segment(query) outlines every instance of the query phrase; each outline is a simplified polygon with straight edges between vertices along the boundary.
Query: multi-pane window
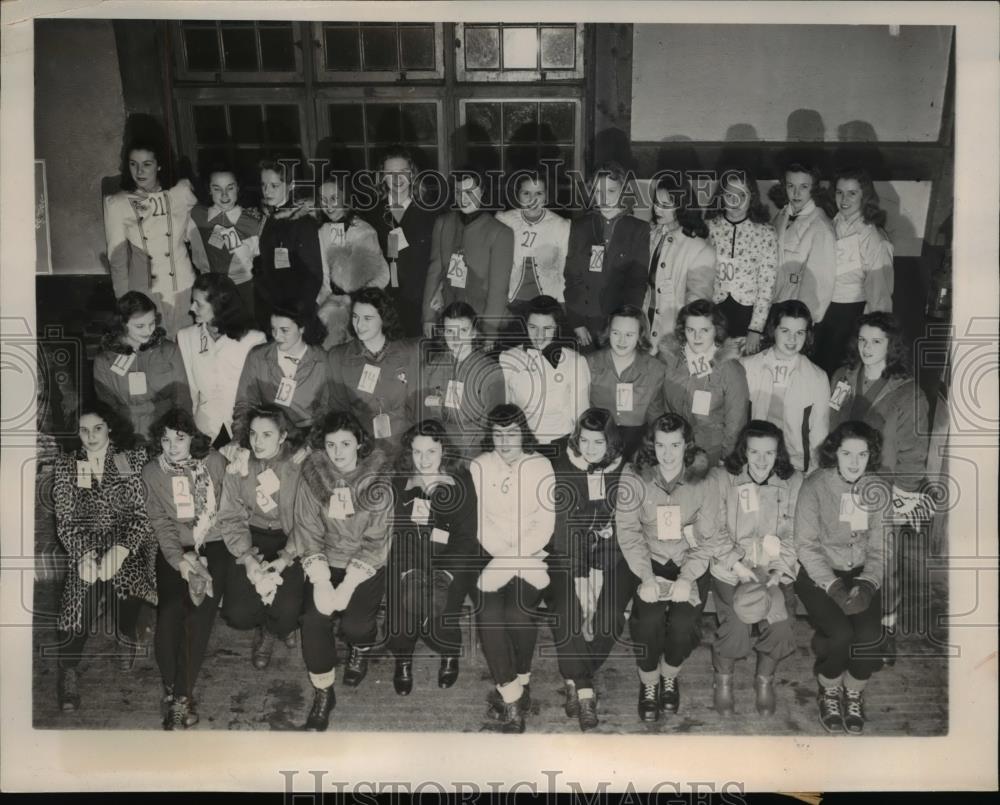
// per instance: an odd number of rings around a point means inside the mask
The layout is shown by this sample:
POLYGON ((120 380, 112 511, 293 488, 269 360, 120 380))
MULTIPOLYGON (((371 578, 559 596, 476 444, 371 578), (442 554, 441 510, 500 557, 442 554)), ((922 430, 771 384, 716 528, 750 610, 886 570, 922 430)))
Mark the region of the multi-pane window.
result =
POLYGON ((302 64, 299 46, 299 23, 275 21, 185 21, 180 24, 177 49, 178 78, 189 80, 234 81, 232 82, 301 80, 302 64))
POLYGON ((457 36, 459 44, 456 61, 456 78, 465 81, 534 81, 583 79, 583 25, 574 24, 538 23, 466 23, 457 25, 457 36))
POLYGON ((346 155, 349 169, 375 168, 381 151, 392 144, 400 144, 413 151, 422 169, 439 168, 440 127, 439 122, 440 106, 437 101, 398 102, 394 101, 366 101, 345 99, 325 104, 325 114, 330 148, 335 155, 339 151, 346 155))
POLYGON ((317 64, 317 75, 321 80, 344 81, 365 78, 372 80, 417 80, 443 77, 442 31, 439 23, 320 22, 320 51, 317 64))
POLYGON ((579 121, 579 100, 538 100, 534 99, 474 100, 462 101, 462 114, 469 141, 468 156, 473 162, 499 168, 506 172, 539 166, 543 160, 556 160, 565 168, 574 168, 576 163, 579 121))

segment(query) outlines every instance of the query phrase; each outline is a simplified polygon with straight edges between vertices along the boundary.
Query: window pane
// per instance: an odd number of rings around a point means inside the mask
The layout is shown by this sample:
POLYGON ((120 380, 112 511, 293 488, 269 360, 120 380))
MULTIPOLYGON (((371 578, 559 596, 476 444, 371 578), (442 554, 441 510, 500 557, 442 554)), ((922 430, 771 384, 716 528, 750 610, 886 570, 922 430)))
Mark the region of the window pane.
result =
POLYGON ((541 69, 545 70, 554 69, 575 69, 575 54, 576 32, 575 28, 541 28, 541 69))
POLYGON ((436 170, 439 166, 437 149, 431 148, 412 148, 411 152, 419 170, 436 170))
POLYGON ((295 71, 295 61, 292 24, 277 24, 261 25, 259 31, 262 66, 262 70, 287 71, 295 71))
POLYGON ((220 65, 218 43, 215 25, 210 27, 189 28, 185 26, 183 34, 187 61, 187 68, 194 71, 198 70, 219 71, 220 65))
POLYGON ((467 103, 466 108, 466 125, 470 142, 491 142, 498 143, 500 139, 500 103, 467 103))
MULTIPOLYGON (((257 165, 265 157, 265 152, 258 148, 238 148, 235 152, 235 165, 240 176, 245 178, 250 190, 259 192, 260 176, 257 170, 257 165)), ((250 192, 251 197, 255 197, 254 192, 250 192)))
POLYGON ((515 142, 534 142, 538 140, 537 103, 504 103, 503 107, 504 125, 503 123, 504 142, 508 143, 515 142))
POLYGON ((363 48, 364 55, 363 62, 365 70, 385 70, 398 71, 397 41, 395 25, 389 25, 371 26, 362 28, 363 48))
POLYGON ((414 104, 401 104, 402 124, 402 141, 409 143, 437 143, 437 129, 436 108, 434 104, 414 104))
POLYGON ((364 143, 363 109, 362 105, 345 105, 338 104, 329 106, 329 115, 331 136, 336 140, 346 143, 364 143))
POLYGON ((540 107, 541 125, 541 139, 562 142, 573 143, 575 132, 575 122, 574 105, 570 103, 541 103, 540 107))
POLYGON ((399 32, 401 55, 401 70, 429 70, 435 68, 435 35, 433 26, 400 26, 399 32))
POLYGON ((269 105, 265 107, 267 122, 268 141, 272 144, 288 145, 293 144, 297 145, 300 140, 300 133, 298 107, 290 105, 269 105))
POLYGON ((505 170, 510 171, 522 169, 533 169, 538 167, 540 162, 540 155, 537 146, 510 146, 506 151, 505 170))
POLYGON ((198 143, 204 145, 226 143, 229 138, 226 124, 225 109, 222 105, 214 106, 194 106, 193 111, 195 134, 198 143))
POLYGON ((400 112, 398 104, 379 104, 371 103, 366 105, 367 117, 367 131, 369 142, 376 143, 394 143, 403 140, 400 124, 400 112))
POLYGON ((482 170, 503 169, 500 153, 498 149, 490 146, 476 146, 467 148, 467 157, 470 162, 482 170))
POLYGON ((258 71, 256 36, 252 23, 229 23, 223 25, 222 32, 225 63, 225 69, 233 71, 258 71))
POLYGON ((499 32, 497 28, 465 27, 465 57, 466 69, 470 70, 485 69, 496 69, 500 68, 499 53, 499 32))
POLYGON ((263 132, 262 111, 259 106, 239 105, 234 105, 229 107, 232 138, 236 143, 245 144, 259 144, 263 142, 263 132))
POLYGON ((503 32, 503 69, 538 69, 538 34, 536 28, 516 28, 504 27, 503 32))
POLYGON ((353 27, 347 28, 324 27, 326 63, 326 70, 361 70, 360 48, 358 28, 353 27))

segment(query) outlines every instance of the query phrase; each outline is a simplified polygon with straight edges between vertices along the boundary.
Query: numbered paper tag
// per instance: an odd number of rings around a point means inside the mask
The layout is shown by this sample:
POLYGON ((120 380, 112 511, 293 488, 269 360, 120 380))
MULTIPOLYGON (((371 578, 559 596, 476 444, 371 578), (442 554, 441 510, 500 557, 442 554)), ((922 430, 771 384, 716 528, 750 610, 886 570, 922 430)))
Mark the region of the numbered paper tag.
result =
POLYGON ((692 404, 692 413, 696 415, 705 416, 709 415, 711 403, 711 392, 706 390, 695 390, 693 395, 692 404))
POLYGON ((838 381, 831 394, 829 402, 829 407, 839 411, 850 393, 851 389, 850 384, 844 379, 838 381))
POLYGON ((429 524, 431 512, 429 500, 419 497, 413 499, 411 519, 412 522, 419 525, 424 525, 429 524))
POLYGON ((851 492, 846 492, 841 494, 840 514, 839 519, 841 522, 848 523, 852 531, 859 531, 866 530, 868 526, 868 515, 866 511, 857 505, 851 492))
POLYGON ((291 267, 289 251, 286 247, 276 247, 274 250, 274 269, 286 269, 291 267))
POLYGON ((761 547, 767 561, 772 561, 780 557, 781 544, 779 538, 773 534, 766 534, 761 541, 761 547))
POLYGON ((396 227, 388 233, 387 243, 388 257, 393 259, 398 257, 402 250, 408 247, 408 243, 401 227, 396 227))
POLYGON ((88 489, 92 488, 92 469, 88 461, 77 461, 77 487, 83 489, 88 489))
POLYGON ((682 539, 682 528, 680 506, 675 504, 669 505, 661 505, 657 506, 657 539, 665 541, 676 541, 682 539))
POLYGON ((345 519, 349 516, 354 514, 354 508, 350 488, 346 487, 338 487, 330 497, 328 511, 328 517, 331 519, 345 519))
POLYGON ((359 379, 357 389, 373 395, 380 376, 381 368, 366 363, 359 379))
POLYGON ((344 246, 346 242, 346 237, 344 225, 342 222, 330 224, 330 241, 332 246, 344 246))
POLYGON ((603 500, 606 494, 603 471, 602 472, 588 473, 587 477, 588 487, 588 499, 591 501, 603 500))
POLYGON ((259 491, 268 496, 272 495, 280 489, 280 481, 278 477, 270 467, 257 475, 257 487, 259 491))
POLYGON ((447 277, 452 287, 464 289, 466 287, 467 275, 467 268, 464 259, 464 255, 457 253, 451 255, 447 272, 447 277))
POLYGON ((275 397, 274 402, 287 407, 291 405, 296 388, 297 383, 295 378, 283 377, 280 382, 275 397))
POLYGON ((445 407, 458 410, 461 406, 464 392, 464 384, 462 381, 450 380, 448 382, 444 403, 445 407))
POLYGON ((757 485, 754 483, 749 483, 738 486, 738 497, 741 511, 748 513, 759 511, 759 502, 757 485))
POLYGON ((394 288, 399 288, 398 272, 396 259, 392 259, 389 264, 390 274, 390 286, 394 288))
POLYGON ((208 241, 208 246, 222 250, 227 250, 231 248, 229 245, 231 241, 231 237, 235 237, 238 242, 238 236, 232 227, 227 228, 217 224, 213 228, 213 229, 208 241))
POLYGON ((175 506, 177 519, 181 520, 194 518, 195 514, 194 505, 194 501, 191 492, 189 480, 187 476, 173 476, 171 479, 173 502, 175 506))
POLYGON ((433 395, 429 395, 425 398, 424 403, 425 407, 443 407, 443 401, 441 396, 437 394, 433 395))
POLYGON ((111 371, 120 376, 125 376, 136 359, 136 352, 128 354, 120 354, 114 361, 111 366, 111 371))
POLYGON ((793 272, 795 273, 790 273, 788 278, 790 283, 797 286, 800 280, 800 276, 801 272, 793 272))
POLYGON ((616 383, 616 410, 620 413, 633 411, 633 383, 616 383))
POLYGON ((687 357, 687 365, 690 374, 697 377, 703 377, 711 374, 711 363, 707 355, 702 354, 687 357))
POLYGON ((790 364, 786 362, 779 362, 775 365, 774 374, 774 385, 780 387, 787 386, 790 366, 790 364))
POLYGON ((604 245, 592 245, 588 271, 598 273, 603 272, 603 268, 605 249, 604 245))
POLYGON ((263 513, 268 513, 277 507, 277 503, 268 495, 262 492, 261 488, 259 486, 256 491, 256 500, 257 506, 263 513))
POLYGON ((373 434, 375 439, 386 439, 391 437, 391 422, 390 418, 387 414, 383 413, 373 417, 373 434))
POLYGON ((129 394, 133 396, 140 396, 147 393, 147 387, 146 376, 144 372, 130 372, 128 376, 129 394))
POLYGON ((437 528, 433 528, 431 532, 431 540, 433 543, 444 544, 448 544, 449 532, 445 530, 437 528))

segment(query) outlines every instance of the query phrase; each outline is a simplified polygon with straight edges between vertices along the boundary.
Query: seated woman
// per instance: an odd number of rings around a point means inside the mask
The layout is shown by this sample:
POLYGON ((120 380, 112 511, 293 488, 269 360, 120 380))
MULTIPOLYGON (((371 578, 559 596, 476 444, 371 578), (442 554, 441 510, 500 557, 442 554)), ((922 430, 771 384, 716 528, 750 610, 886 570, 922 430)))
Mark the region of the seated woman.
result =
POLYGON ((165 730, 188 728, 199 722, 193 693, 232 561, 216 522, 226 462, 220 454, 211 449, 208 437, 197 429, 189 412, 174 408, 155 424, 150 446, 151 460, 142 468, 149 518, 160 549, 156 559, 158 606, 154 641, 156 658, 162 678, 167 709, 163 724, 165 730))
POLYGON ((793 621, 796 605, 792 587, 797 571, 792 525, 802 476, 791 464, 780 428, 769 422, 753 419, 742 431, 735 451, 726 458, 724 467, 712 471, 724 509, 725 527, 717 542, 710 567, 718 628, 712 652, 714 672, 714 707, 721 715, 733 714, 733 677, 736 661, 756 652, 755 701, 757 712, 764 716, 775 713, 774 674, 778 663, 794 651, 793 621))
POLYGON ((304 576, 291 538, 294 506, 300 475, 300 465, 293 460, 295 432, 284 408, 276 405, 262 405, 249 411, 246 444, 252 452, 247 461, 246 472, 227 474, 224 479, 218 518, 218 526, 227 547, 234 558, 227 580, 222 616, 233 629, 255 629, 251 658, 253 666, 261 671, 270 664, 275 636, 293 647, 303 600, 304 576))
POLYGON ((394 511, 387 597, 389 624, 388 646, 395 657, 394 689, 398 695, 409 695, 413 684, 413 652, 419 638, 442 657, 437 682, 440 688, 450 688, 458 678, 462 639, 457 622, 467 595, 473 592, 482 564, 477 536, 477 499, 470 473, 460 466, 443 424, 433 419, 419 422, 405 433, 393 483, 394 511))
POLYGON ((678 712, 680 700, 679 672, 683 663, 701 640, 699 622, 708 590, 707 571, 713 544, 721 529, 721 514, 716 487, 705 480, 709 467, 703 450, 695 446, 692 427, 678 414, 665 414, 650 424, 641 449, 633 465, 623 470, 616 507, 616 533, 623 555, 640 582, 633 603, 630 632, 635 645, 640 684, 638 706, 640 720, 657 721, 662 712, 678 712))
POLYGON ((474 459, 470 468, 478 501, 479 543, 490 558, 478 581, 478 630, 484 656, 497 690, 490 698, 489 716, 498 720, 504 733, 522 733, 525 728, 524 716, 530 711, 530 676, 538 626, 533 612, 549 582, 543 552, 553 535, 555 525, 553 472, 549 460, 537 452, 537 443, 530 430, 524 412, 515 405, 504 404, 490 411, 487 433, 483 441, 484 453, 474 459))
MULTIPOLYGON (((614 504, 623 463, 621 438, 613 417, 607 409, 590 408, 581 415, 570 438, 566 453, 555 460, 556 496, 556 526, 547 562, 551 584, 548 590, 552 613, 552 626, 559 666, 566 692, 565 711, 568 717, 578 719, 582 731, 598 726, 597 705, 593 683, 594 665, 591 648, 596 647, 600 653, 614 641, 613 617, 608 617, 611 601, 620 602, 622 613, 627 602, 617 588, 616 567, 621 554, 613 537, 614 504)), ((625 582, 630 594, 635 588, 625 582)))
POLYGON ((317 299, 318 315, 328 331, 323 344, 324 350, 349 341, 350 295, 364 287, 386 288, 390 281, 390 271, 380 247, 378 236, 374 228, 353 210, 349 193, 350 182, 348 175, 332 173, 320 186, 319 239, 323 270, 323 282, 317 299))
POLYGON ((738 360, 738 351, 726 341, 726 321, 718 308, 711 302, 699 300, 682 307, 672 338, 665 342, 658 356, 665 364, 664 398, 666 409, 684 418, 693 428, 694 440, 707 454, 711 465, 715 466, 735 448, 737 438, 747 419, 748 388, 744 371, 738 360))
POLYGON ((820 468, 804 481, 797 502, 794 527, 796 554, 801 566, 794 587, 816 630, 812 643, 819 686, 819 714, 821 723, 828 732, 863 733, 865 721, 863 693, 872 674, 879 669, 882 660, 869 649, 881 638, 882 580, 892 546, 884 531, 882 510, 878 503, 888 501, 889 494, 883 480, 875 477, 881 458, 881 436, 864 422, 848 421, 838 425, 823 443, 820 453, 820 468))
POLYGON ((387 483, 380 478, 386 457, 352 414, 333 410, 315 425, 310 439, 313 450, 303 462, 293 517, 293 538, 306 575, 302 621, 302 652, 315 695, 304 729, 308 731, 325 731, 335 702, 334 684, 337 655, 332 619, 335 612, 340 613, 340 632, 350 648, 343 681, 350 687, 358 686, 367 673, 369 651, 377 637, 376 616, 385 591, 385 569, 390 537, 391 494, 387 483))
POLYGON ((426 343, 421 354, 420 390, 417 396, 421 419, 437 419, 445 426, 450 442, 464 459, 470 459, 479 453, 489 411, 504 401, 505 390, 503 373, 496 360, 484 351, 479 319, 475 311, 464 302, 456 302, 446 307, 441 313, 438 326, 439 339, 426 343))
POLYGON ((602 340, 607 346, 586 356, 590 374, 590 401, 592 406, 612 411, 622 438, 625 459, 630 460, 642 441, 646 423, 664 413, 663 393, 665 374, 665 365, 649 354, 650 346, 649 329, 644 315, 640 309, 626 305, 613 312, 609 318, 602 340))
POLYGON ((190 396, 183 361, 177 345, 166 338, 156 306, 149 297, 136 291, 129 291, 117 300, 115 320, 102 339, 101 350, 94 359, 94 386, 97 397, 111 407, 118 415, 131 423, 132 430, 143 439, 148 438, 154 422, 170 409, 178 406, 190 409, 190 396))
POLYGON ((78 427, 79 445, 75 450, 59 456, 55 464, 53 496, 58 540, 67 553, 68 563, 57 624, 59 640, 56 652, 58 664, 57 696, 60 709, 67 711, 79 709, 80 701, 77 670, 85 648, 90 626, 102 598, 114 623, 115 637, 120 645, 119 670, 130 671, 136 655, 136 624, 142 600, 156 604, 156 587, 153 573, 156 539, 148 520, 140 471, 147 458, 144 448, 134 446, 134 435, 127 421, 120 418, 108 404, 95 400, 81 405, 78 427))
POLYGON ((238 288, 229 277, 219 274, 199 274, 192 289, 191 310, 195 323, 180 330, 177 337, 189 385, 195 421, 198 429, 209 437, 214 447, 222 447, 230 442, 233 434, 233 413, 239 381, 249 352, 266 341, 265 335, 257 330, 250 329, 251 317, 243 305, 238 288))
POLYGON ((387 293, 379 288, 365 288, 352 295, 350 332, 354 340, 329 350, 331 406, 333 410, 350 411, 385 453, 394 455, 398 450, 401 437, 414 423, 415 399, 419 383, 419 355, 417 342, 403 340, 395 310, 387 293))

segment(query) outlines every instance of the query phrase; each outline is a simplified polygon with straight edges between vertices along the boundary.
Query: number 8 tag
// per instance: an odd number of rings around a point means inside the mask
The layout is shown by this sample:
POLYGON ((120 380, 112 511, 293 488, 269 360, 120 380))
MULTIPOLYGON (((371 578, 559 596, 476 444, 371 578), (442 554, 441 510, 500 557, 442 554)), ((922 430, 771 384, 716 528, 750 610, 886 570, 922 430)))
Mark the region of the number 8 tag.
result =
POLYGON ((676 541, 682 538, 680 505, 672 504, 674 505, 663 505, 657 506, 657 539, 663 541, 676 541))

